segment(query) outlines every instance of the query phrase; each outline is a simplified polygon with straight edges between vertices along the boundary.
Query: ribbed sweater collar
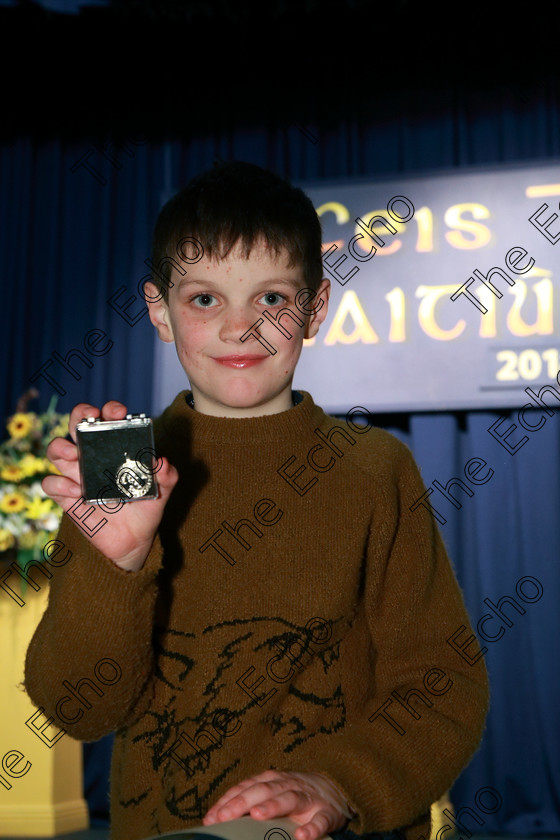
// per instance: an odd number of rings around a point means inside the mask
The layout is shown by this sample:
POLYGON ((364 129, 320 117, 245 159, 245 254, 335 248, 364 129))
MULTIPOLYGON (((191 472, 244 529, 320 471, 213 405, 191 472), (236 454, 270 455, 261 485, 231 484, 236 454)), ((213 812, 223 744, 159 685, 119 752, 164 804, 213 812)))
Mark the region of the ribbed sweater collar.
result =
POLYGON ((156 421, 156 426, 166 435, 176 438, 188 433, 197 449, 199 445, 210 444, 214 447, 269 443, 274 444, 283 439, 298 439, 303 436, 307 436, 321 423, 325 416, 323 410, 316 405, 308 392, 300 390, 303 398, 299 404, 279 413, 259 417, 241 418, 216 417, 198 412, 190 407, 187 402, 187 397, 191 392, 186 390, 179 393, 171 404, 156 421))

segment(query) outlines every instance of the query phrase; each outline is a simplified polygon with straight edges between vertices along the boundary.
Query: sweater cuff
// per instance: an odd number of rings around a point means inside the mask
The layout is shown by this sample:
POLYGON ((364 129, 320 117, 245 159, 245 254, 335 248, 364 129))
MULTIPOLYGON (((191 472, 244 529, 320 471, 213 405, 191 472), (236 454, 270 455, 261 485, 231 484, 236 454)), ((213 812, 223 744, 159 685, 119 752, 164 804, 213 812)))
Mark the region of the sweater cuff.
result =
POLYGON ((71 519, 64 517, 57 539, 64 547, 68 547, 72 554, 68 566, 74 565, 72 576, 76 585, 78 577, 87 576, 88 592, 118 592, 120 597, 132 601, 137 598, 140 592, 152 588, 159 571, 162 567, 163 549, 158 531, 155 536, 143 566, 136 571, 122 569, 89 542, 78 526, 71 519))

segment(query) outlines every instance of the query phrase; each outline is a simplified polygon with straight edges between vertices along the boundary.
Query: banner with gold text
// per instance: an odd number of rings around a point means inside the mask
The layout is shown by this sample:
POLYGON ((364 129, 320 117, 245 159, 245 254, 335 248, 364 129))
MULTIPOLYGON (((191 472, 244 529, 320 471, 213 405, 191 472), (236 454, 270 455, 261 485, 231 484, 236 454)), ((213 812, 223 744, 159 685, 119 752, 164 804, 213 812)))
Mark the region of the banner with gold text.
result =
MULTIPOLYGON (((323 267, 332 284, 328 315, 316 338, 305 342, 292 387, 307 390, 328 413, 341 413, 358 404, 373 412, 520 407, 528 403, 527 387, 536 392, 544 385, 560 387, 559 290, 560 264, 560 166, 546 166, 481 169, 416 177, 300 184, 313 201, 323 226, 323 267)), ((188 387, 173 347, 158 341, 156 346, 155 405, 160 411, 181 388, 188 387)))

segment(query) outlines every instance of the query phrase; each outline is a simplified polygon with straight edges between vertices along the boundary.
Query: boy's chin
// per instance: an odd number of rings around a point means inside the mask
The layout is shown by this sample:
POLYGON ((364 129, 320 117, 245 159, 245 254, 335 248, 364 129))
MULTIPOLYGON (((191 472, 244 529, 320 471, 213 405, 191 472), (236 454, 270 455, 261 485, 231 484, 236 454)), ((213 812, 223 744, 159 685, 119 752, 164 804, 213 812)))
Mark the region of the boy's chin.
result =
MULTIPOLYGON (((278 391, 263 391, 263 389, 246 387, 238 388, 233 387, 210 392, 203 392, 199 394, 198 403, 209 406, 211 405, 217 409, 260 409, 272 402, 278 402, 283 392, 287 392, 289 400, 291 401, 291 383, 278 391)), ((195 408, 197 403, 197 390, 193 389, 195 408)))

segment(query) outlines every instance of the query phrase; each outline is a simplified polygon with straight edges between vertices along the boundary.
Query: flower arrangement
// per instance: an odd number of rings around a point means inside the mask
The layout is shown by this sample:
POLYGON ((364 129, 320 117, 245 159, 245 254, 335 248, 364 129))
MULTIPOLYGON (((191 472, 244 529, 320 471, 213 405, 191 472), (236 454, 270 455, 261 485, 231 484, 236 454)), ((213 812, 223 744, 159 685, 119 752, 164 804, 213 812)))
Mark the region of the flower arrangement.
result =
POLYGON ((35 389, 31 389, 18 402, 15 414, 8 419, 7 428, 9 439, 0 444, 0 558, 17 553, 17 562, 23 569, 30 559, 43 560, 42 548, 58 530, 63 510, 46 495, 41 486, 42 479, 50 474, 61 474, 45 455, 49 441, 58 436, 65 437, 68 433, 69 414, 61 415, 55 412, 57 397, 52 397, 46 413, 39 415, 25 410, 30 399, 39 395, 35 389))

